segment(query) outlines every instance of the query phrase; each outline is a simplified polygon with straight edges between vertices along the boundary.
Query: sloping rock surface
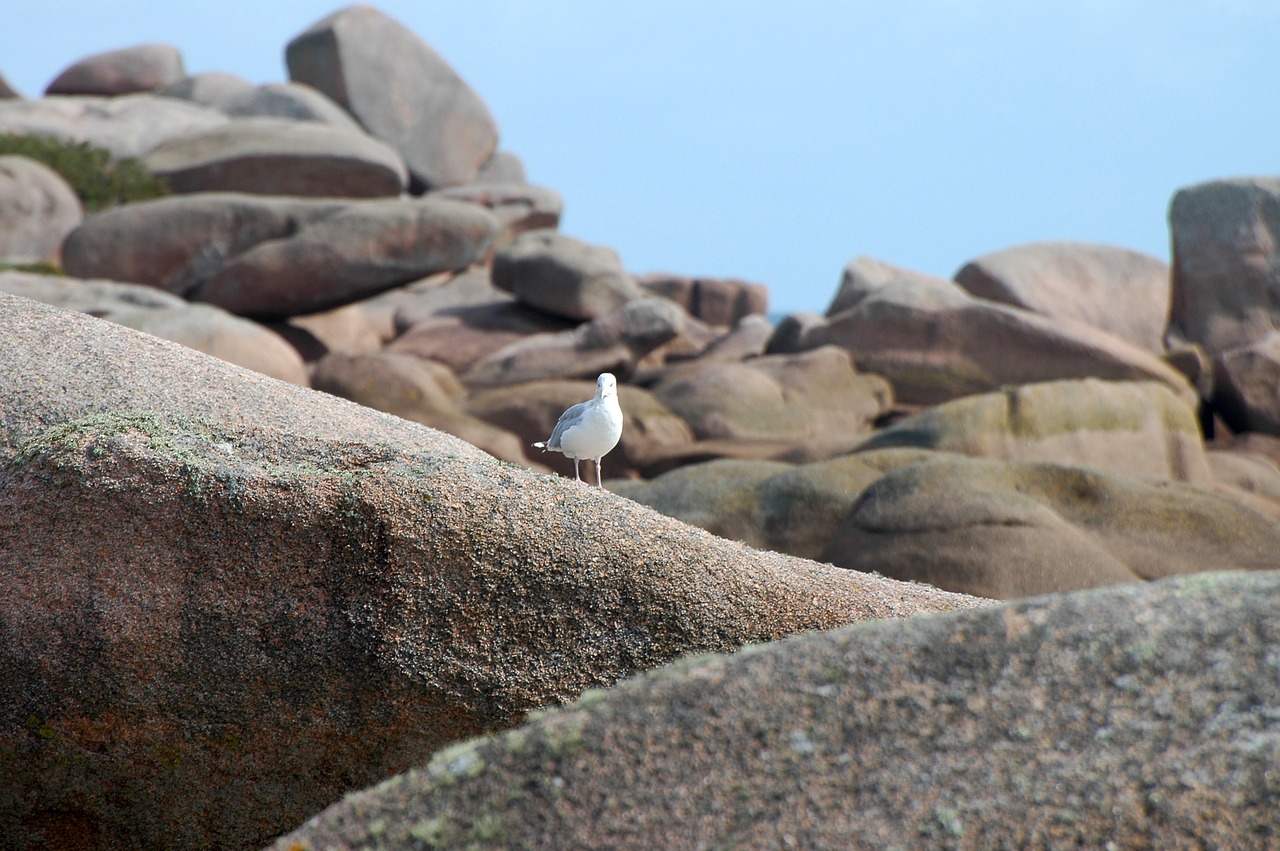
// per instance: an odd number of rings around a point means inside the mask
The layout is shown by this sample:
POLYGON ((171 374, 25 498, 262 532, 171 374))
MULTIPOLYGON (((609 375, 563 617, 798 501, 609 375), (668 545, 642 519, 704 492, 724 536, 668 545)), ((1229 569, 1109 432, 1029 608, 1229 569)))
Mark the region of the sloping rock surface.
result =
POLYGON ((979 605, 968 598, 751 550, 708 535, 599 490, 503 464, 453 437, 313 391, 284 384, 112 323, 0 295, 0 573, 6 581, 0 605, 0 845, 18 848, 43 842, 67 847, 218 848, 259 846, 346 792, 410 767, 450 741, 517 723, 524 713, 695 650, 719 650, 856 620, 979 605))
POLYGON ((1280 840, 1276 815, 1280 753, 1280 574, 1226 573, 1030 600, 988 610, 847 627, 721 657, 690 659, 536 719, 509 733, 444 750, 428 764, 345 799, 275 843, 276 851, 435 848, 1064 848, 1270 848, 1280 840))

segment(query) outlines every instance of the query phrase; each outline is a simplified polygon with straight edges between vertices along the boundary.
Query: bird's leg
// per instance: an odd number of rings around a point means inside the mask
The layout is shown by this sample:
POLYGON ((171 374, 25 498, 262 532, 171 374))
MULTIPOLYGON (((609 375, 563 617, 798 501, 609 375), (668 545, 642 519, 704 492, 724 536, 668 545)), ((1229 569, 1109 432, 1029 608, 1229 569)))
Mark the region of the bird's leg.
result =
POLYGON ((575 480, 582 481, 579 470, 579 459, 575 457, 574 460, 575 476, 575 480))
POLYGON ((597 471, 597 483, 598 487, 602 488, 602 471, 601 473, 602 459, 600 458, 595 459, 595 464, 597 471))

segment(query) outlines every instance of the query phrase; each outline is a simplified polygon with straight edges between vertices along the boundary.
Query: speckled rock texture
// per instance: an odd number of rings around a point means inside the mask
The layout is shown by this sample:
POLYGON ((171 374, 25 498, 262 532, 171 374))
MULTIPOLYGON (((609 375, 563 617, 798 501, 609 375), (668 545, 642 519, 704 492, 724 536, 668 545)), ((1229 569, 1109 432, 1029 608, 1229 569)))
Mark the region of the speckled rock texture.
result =
POLYGON ((1036 599, 982 611, 864 624, 796 638, 722 657, 690 659, 582 700, 495 738, 477 740, 441 752, 427 765, 343 800, 274 844, 276 851, 433 848, 626 849, 677 848, 1275 848, 1280 835, 1280 574, 1224 573, 1036 599))
POLYGON ((452 437, 330 396, 274 380, 112 323, 0 294, 0 683, 0 845, 7 847, 245 848, 263 845, 343 795, 424 761, 444 744, 518 724, 525 714, 697 650, 729 651, 748 643, 855 621, 978 606, 969 598, 750 549, 677 522, 604 491, 505 464, 452 437))

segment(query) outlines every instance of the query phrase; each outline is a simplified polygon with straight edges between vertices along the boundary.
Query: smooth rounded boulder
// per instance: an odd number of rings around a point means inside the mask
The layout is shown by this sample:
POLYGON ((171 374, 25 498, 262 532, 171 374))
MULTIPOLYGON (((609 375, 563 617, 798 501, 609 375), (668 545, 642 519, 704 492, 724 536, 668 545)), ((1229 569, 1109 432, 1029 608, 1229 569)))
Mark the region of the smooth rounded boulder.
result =
POLYGON ((1063 317, 1101 329, 1157 354, 1164 351, 1163 338, 1168 317, 1170 294, 1170 268, 1163 260, 1135 251, 1111 245, 1060 241, 1021 245, 986 254, 967 263, 954 275, 954 280, 972 295, 1026 309, 1050 317, 1063 317))
POLYGON ((354 4, 319 21, 291 41, 285 50, 290 79, 318 89, 350 112, 370 133, 395 148, 403 157, 416 181, 428 189, 469 183, 495 151, 498 135, 496 124, 484 102, 435 51, 402 24, 370 6, 354 4))
POLYGON ((625 272, 618 254, 613 249, 586 243, 548 228, 519 234, 513 241, 496 252, 493 260, 492 277, 494 285, 512 293, 524 304, 564 318, 587 321, 613 311, 643 294, 632 278, 625 272))
POLYGON ((166 180, 173 191, 183 193, 224 191, 283 196, 343 197, 397 197, 407 186, 408 176, 403 162, 394 150, 363 133, 319 122, 269 117, 237 118, 219 126, 168 140, 151 150, 141 161, 150 171, 166 180))
POLYGON ((985 597, 1006 599, 1211 570, 1232 569, 1274 570, 1280 547, 1280 523, 1231 499, 1179 482, 1129 477, 1097 470, 1048 463, 1006 462, 948 456, 893 469, 867 488, 853 505, 826 549, 823 560, 859 571, 877 571, 885 575, 985 597))
POLYGON ((79 60, 61 72, 46 88, 46 95, 91 95, 112 96, 151 91, 181 80, 185 75, 181 52, 174 46, 162 44, 146 44, 97 54, 79 60))
POLYGON ((0 156, 0 262, 25 264, 46 262, 59 263, 61 259, 61 247, 67 235, 81 223, 84 217, 82 205, 76 194, 59 174, 43 164, 23 156, 0 156))

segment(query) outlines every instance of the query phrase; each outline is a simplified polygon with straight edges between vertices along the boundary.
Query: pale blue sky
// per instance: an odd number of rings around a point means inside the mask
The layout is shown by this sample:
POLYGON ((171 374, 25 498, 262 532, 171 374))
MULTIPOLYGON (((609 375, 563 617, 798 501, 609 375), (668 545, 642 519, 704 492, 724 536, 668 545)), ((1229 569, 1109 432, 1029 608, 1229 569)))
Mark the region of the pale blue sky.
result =
MULTIPOLYGON (((856 0, 649 0, 637 4, 582 0, 388 0, 372 4, 410 27, 447 59, 489 104, 501 128, 504 147, 522 156, 531 180, 554 188, 565 197, 564 232, 618 249, 629 270, 745 278, 769 285, 773 311, 825 310, 847 260, 860 253, 946 278, 975 255, 1031 240, 1073 239, 1122 245, 1168 259, 1167 205, 1177 188, 1217 177, 1280 174, 1280 3, 1263 0, 904 0, 896 3, 856 0)), ((35 96, 69 62, 91 53, 154 40, 179 46, 190 72, 227 71, 260 83, 285 79, 282 50, 291 38, 342 4, 300 0, 187 4, 156 0, 98 3, 42 0, 6 14, 0 70, 21 92, 35 96)))

